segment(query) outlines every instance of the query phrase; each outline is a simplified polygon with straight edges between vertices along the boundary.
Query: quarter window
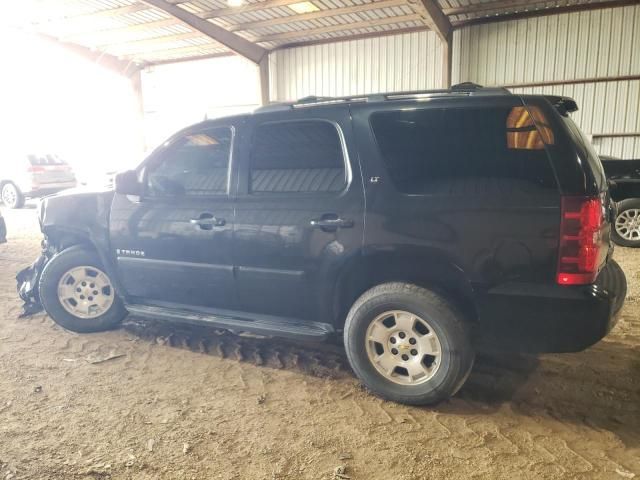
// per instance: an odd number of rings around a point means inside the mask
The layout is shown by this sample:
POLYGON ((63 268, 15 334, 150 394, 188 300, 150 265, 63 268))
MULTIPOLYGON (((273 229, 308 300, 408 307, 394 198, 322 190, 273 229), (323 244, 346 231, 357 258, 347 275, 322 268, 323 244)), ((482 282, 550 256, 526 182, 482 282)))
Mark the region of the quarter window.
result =
POLYGON ((297 122, 282 122, 262 124, 256 128, 251 146, 249 183, 250 191, 255 194, 278 193, 323 193, 338 192, 344 189, 346 181, 345 166, 341 141, 336 128, 333 124, 323 121, 301 121, 297 122))
POLYGON ((192 196, 218 195, 227 193, 228 173, 232 139, 232 130, 227 127, 219 127, 188 134, 174 142, 167 149, 161 156, 158 163, 150 167, 147 182, 149 194, 153 196, 173 196, 177 195, 192 196))
POLYGON ((554 144, 554 133, 540 112, 536 111, 532 114, 522 107, 491 107, 481 108, 430 109, 380 112, 371 115, 371 125, 391 178, 397 189, 404 193, 415 194, 474 195, 489 193, 530 192, 539 188, 555 187, 555 178, 544 146, 554 144))

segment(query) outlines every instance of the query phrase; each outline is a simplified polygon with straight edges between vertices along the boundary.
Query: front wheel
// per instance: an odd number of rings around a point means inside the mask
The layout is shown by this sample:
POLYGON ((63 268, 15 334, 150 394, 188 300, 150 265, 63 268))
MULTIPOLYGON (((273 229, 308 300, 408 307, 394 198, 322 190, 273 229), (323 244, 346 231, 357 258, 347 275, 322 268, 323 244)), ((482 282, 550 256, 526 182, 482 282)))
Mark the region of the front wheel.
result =
POLYGON ((618 214, 616 218, 614 228, 612 233, 613 239, 618 245, 629 247, 640 247, 640 198, 624 199, 618 203, 618 214))
POLYGON ((414 285, 402 283, 388 283, 377 286, 366 292, 358 299, 349 312, 344 330, 346 351, 350 363, 355 373, 365 386, 374 393, 386 399, 412 405, 434 404, 454 395, 467 379, 473 365, 474 355, 468 332, 468 324, 455 306, 434 292, 414 285))
POLYGON ((9 208, 14 209, 22 208, 24 206, 25 200, 24 196, 17 186, 9 181, 3 185, 1 190, 0 195, 4 204, 9 208))
POLYGON ((39 284, 40 299, 44 308, 54 321, 66 329, 82 333, 102 331, 114 328, 126 317, 127 312, 121 301, 117 296, 112 282, 101 263, 96 253, 81 246, 74 246, 55 255, 46 265, 42 273, 39 284))

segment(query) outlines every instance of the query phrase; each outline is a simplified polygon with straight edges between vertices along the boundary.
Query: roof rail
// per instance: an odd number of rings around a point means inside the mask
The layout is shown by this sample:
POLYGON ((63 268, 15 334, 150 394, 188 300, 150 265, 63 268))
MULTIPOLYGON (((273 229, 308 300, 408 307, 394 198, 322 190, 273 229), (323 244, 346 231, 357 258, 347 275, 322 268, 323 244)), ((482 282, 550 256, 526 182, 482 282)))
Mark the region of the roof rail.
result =
POLYGON ((486 87, 470 82, 465 82, 453 86, 449 89, 420 90, 414 91, 405 91, 349 96, 338 97, 316 96, 308 96, 292 102, 273 103, 256 109, 255 113, 289 110, 297 108, 302 108, 321 105, 327 105, 344 103, 367 102, 380 102, 392 100, 413 99, 439 97, 454 95, 462 95, 466 96, 473 95, 490 94, 494 95, 499 94, 510 94, 510 91, 505 88, 499 87, 486 87))

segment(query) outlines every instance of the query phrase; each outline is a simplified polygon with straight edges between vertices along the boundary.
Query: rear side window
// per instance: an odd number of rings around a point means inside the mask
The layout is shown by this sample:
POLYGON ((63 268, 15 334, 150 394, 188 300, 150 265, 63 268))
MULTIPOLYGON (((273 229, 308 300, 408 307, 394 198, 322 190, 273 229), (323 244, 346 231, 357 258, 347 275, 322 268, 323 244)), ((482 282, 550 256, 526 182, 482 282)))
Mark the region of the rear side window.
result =
POLYGON ((557 186, 545 149, 545 144, 554 144, 554 134, 539 111, 531 113, 523 107, 493 107, 484 108, 431 109, 379 112, 372 115, 371 125, 391 178, 397 189, 403 193, 416 194, 447 194, 510 193, 514 191, 527 191, 557 186))
POLYGON ((345 166, 342 146, 336 126, 326 121, 272 122, 259 125, 254 132, 250 156, 250 192, 258 194, 277 193, 290 193, 294 194, 339 192, 344 189, 346 181, 345 166))

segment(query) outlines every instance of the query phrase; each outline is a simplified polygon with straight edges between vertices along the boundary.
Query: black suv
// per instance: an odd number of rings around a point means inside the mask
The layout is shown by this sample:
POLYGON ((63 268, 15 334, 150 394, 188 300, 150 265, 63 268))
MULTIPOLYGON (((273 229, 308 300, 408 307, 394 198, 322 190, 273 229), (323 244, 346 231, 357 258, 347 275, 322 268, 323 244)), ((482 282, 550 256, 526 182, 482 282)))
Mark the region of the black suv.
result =
POLYGON ((434 403, 452 395, 463 385, 473 365, 475 349, 487 347, 530 352, 570 352, 584 349, 607 335, 624 300, 627 281, 611 257, 610 222, 616 215, 599 158, 567 114, 578 109, 574 101, 564 97, 511 95, 508 91, 466 84, 443 91, 399 93, 346 98, 307 98, 295 103, 265 106, 252 114, 207 121, 182 130, 157 149, 136 169, 117 176, 115 193, 63 193, 43 199, 39 221, 46 238, 44 255, 33 267, 21 274, 23 297, 39 300, 55 322, 72 331, 91 332, 116 327, 126 315, 210 325, 232 331, 319 341, 342 337, 353 371, 370 390, 383 397, 408 404, 434 403))

